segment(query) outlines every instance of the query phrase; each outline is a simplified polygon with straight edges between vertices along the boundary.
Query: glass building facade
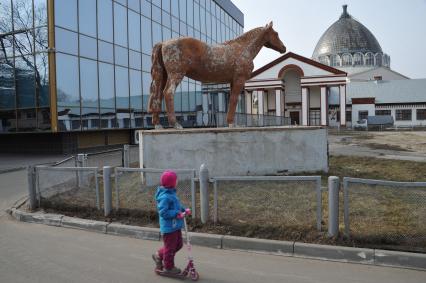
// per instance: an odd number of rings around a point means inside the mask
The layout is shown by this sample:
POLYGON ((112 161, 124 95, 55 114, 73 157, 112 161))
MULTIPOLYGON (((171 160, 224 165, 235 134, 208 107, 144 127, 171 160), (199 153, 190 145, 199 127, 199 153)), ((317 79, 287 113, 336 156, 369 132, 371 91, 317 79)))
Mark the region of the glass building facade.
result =
MULTIPOLYGON (((217 44, 234 38, 243 33, 243 14, 228 0, 40 0, 0 0, 0 133, 23 132, 63 132, 108 129, 132 129, 152 126, 151 115, 146 111, 151 80, 151 48, 158 42, 178 37, 187 36, 197 38, 209 44, 217 44)), ((181 121, 195 120, 197 114, 202 108, 202 84, 186 77, 178 87, 175 96, 175 112, 181 121)))

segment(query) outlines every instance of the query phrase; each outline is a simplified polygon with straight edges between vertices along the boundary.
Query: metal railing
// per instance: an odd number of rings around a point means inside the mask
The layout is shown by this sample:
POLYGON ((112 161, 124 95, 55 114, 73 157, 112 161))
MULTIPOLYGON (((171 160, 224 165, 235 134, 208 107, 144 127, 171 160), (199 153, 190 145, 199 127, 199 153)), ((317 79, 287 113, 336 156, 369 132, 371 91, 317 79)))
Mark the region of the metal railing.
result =
POLYGON ((359 241, 367 242, 382 243, 385 245, 401 245, 413 247, 426 247, 426 182, 401 182, 354 178, 343 177, 344 230, 345 234, 359 241))
POLYGON ((255 224, 286 225, 295 227, 305 226, 314 226, 319 231, 321 231, 322 210, 321 176, 250 176, 236 177, 230 176, 228 177, 217 177, 211 178, 213 185, 213 220, 215 224, 219 221, 247 223, 255 224), (219 190, 222 192, 219 196, 219 190))
MULTIPOLYGON (((117 167, 114 169, 115 181, 115 190, 113 196, 113 203, 115 201, 115 209, 118 210, 140 211, 150 215, 157 215, 157 209, 155 197, 156 190, 160 184, 160 177, 164 170, 162 169, 136 168, 129 168, 117 167)), ((196 210, 195 169, 173 169, 178 176, 178 181, 176 189, 177 194, 183 206, 191 207, 193 212, 192 216, 195 218, 197 213, 196 210)))
POLYGON ((99 210, 101 202, 100 197, 98 175, 98 167, 62 167, 40 166, 35 166, 35 175, 36 193, 38 201, 38 205, 41 207, 58 207, 62 205, 65 206, 72 204, 76 207, 91 207, 95 206, 99 210))
MULTIPOLYGON (((235 124, 240 126, 253 127, 276 126, 284 126, 291 125, 291 119, 286 117, 273 115, 253 114, 235 113, 234 120, 235 124)), ((212 115, 212 119, 211 124, 217 127, 223 127, 227 126, 226 117, 227 113, 223 112, 217 112, 212 115)))
POLYGON ((90 167, 97 167, 101 168, 104 166, 124 166, 124 149, 122 148, 116 148, 118 149, 113 149, 101 151, 99 152, 89 153, 85 154, 87 160, 85 164, 86 165, 90 167))

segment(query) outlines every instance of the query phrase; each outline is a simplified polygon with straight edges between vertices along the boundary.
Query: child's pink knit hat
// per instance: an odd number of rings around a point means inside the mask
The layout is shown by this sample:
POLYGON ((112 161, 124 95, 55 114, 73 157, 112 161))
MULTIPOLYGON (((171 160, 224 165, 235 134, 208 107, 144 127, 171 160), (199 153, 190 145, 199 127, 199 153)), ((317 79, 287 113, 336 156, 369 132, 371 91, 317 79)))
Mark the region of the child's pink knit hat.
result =
POLYGON ((161 185, 166 188, 175 188, 176 186, 177 180, 177 176, 175 172, 171 170, 167 170, 162 173, 160 180, 161 185))

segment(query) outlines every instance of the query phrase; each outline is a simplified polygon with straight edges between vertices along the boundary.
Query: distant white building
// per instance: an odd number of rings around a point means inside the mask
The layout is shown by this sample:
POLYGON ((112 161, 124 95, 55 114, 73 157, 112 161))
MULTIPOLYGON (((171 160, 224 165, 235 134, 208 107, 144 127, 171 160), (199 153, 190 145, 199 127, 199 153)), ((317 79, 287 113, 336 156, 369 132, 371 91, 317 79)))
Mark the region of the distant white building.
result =
POLYGON ((338 21, 332 24, 321 37, 316 46, 311 59, 290 52, 284 55, 253 72, 253 77, 245 84, 245 94, 246 114, 272 114, 290 118, 292 124, 334 126, 353 126, 356 122, 369 116, 392 115, 396 126, 426 126, 426 79, 411 79, 395 71, 390 68, 390 56, 384 53, 376 38, 367 28, 347 13, 347 5, 343 5, 343 12, 338 21))

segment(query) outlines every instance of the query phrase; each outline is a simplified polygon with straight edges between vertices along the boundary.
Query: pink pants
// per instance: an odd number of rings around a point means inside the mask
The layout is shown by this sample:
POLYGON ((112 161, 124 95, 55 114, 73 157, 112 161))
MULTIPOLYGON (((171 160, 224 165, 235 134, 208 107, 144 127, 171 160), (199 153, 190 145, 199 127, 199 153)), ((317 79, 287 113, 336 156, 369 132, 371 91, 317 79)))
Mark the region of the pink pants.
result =
POLYGON ((164 246, 160 249, 158 250, 158 254, 161 260, 163 261, 165 270, 166 269, 171 269, 175 266, 174 263, 174 258, 176 253, 181 249, 183 245, 181 230, 175 231, 175 232, 163 234, 163 238, 164 246))

